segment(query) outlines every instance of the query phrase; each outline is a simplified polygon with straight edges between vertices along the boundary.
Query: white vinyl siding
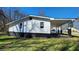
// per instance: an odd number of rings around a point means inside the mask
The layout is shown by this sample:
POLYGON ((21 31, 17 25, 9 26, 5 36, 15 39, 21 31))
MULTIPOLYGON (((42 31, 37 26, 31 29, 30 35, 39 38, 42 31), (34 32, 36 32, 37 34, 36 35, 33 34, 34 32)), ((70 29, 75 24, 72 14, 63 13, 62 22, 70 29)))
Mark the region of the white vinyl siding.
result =
POLYGON ((22 30, 21 32, 19 28, 19 23, 16 25, 9 28, 9 31, 12 32, 18 32, 31 33, 50 33, 50 22, 49 21, 39 20, 34 19, 30 20, 24 21, 22 25, 23 25, 22 30), (41 28, 40 27, 40 22, 43 22, 43 26, 45 27, 41 28))

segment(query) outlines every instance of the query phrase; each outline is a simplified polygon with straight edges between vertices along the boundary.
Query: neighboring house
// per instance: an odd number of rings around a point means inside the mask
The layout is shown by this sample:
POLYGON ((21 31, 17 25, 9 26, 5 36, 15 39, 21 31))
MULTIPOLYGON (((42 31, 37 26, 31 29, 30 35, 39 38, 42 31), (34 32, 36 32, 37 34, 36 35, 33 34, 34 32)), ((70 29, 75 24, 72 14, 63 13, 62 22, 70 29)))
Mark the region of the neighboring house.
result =
POLYGON ((58 19, 56 20, 53 18, 46 17, 42 16, 38 16, 30 15, 28 16, 27 16, 23 18, 19 19, 21 20, 16 20, 7 24, 9 26, 9 30, 8 30, 10 35, 18 36, 22 37, 26 36, 24 37, 30 37, 35 36, 40 37, 38 36, 49 37, 54 36, 58 36, 61 31, 61 26, 66 23, 68 23, 72 21, 72 19, 68 19, 62 20, 64 19, 58 19))
POLYGON ((77 18, 73 21, 73 25, 74 31, 75 31, 79 32, 79 19, 77 18))

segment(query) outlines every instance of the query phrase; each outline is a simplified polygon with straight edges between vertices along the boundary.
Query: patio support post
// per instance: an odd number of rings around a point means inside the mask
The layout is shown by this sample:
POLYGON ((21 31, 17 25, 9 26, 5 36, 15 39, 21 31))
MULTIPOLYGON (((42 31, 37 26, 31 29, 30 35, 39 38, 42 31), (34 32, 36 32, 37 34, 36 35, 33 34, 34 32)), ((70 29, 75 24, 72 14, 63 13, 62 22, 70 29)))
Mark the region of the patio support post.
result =
POLYGON ((68 23, 68 35, 71 36, 72 36, 72 32, 71 28, 73 27, 73 22, 72 21, 68 23))
POLYGON ((71 31, 71 27, 69 27, 68 30, 68 35, 71 36, 72 36, 71 31))
POLYGON ((60 34, 62 34, 62 25, 60 28, 60 34))

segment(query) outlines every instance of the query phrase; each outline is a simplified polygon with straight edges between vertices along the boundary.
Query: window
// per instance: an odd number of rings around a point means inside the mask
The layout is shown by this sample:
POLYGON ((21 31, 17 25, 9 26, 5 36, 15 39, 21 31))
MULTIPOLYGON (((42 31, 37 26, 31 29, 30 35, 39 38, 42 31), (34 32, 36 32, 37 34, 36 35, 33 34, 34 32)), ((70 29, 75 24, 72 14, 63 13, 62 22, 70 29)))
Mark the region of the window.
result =
POLYGON ((22 27, 22 23, 20 23, 19 26, 20 30, 22 27))
POLYGON ((44 22, 40 22, 40 28, 44 28, 44 22))
POLYGON ((29 17, 29 20, 32 20, 32 17, 29 17))

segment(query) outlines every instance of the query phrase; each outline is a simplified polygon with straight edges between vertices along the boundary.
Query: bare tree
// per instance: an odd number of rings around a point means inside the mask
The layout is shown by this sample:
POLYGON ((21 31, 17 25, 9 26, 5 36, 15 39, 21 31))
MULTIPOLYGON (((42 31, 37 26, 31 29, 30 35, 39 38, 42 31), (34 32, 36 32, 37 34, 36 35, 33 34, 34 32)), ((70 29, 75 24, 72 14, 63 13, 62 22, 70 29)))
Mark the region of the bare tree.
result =
POLYGON ((6 30, 6 26, 7 20, 6 21, 7 17, 5 15, 3 10, 1 8, 0 13, 0 17, 1 27, 0 28, 4 28, 2 30, 6 31, 4 30, 6 30))
MULTIPOLYGON (((8 26, 6 24, 13 21, 20 19, 26 16, 26 14, 22 13, 21 13, 19 8, 16 8, 12 7, 14 8, 9 7, 5 8, 7 7, 1 7, 0 10, 0 28, 1 32, 2 30, 7 32, 8 28, 8 26)), ((16 26, 16 28, 17 28, 17 27, 16 26)))

